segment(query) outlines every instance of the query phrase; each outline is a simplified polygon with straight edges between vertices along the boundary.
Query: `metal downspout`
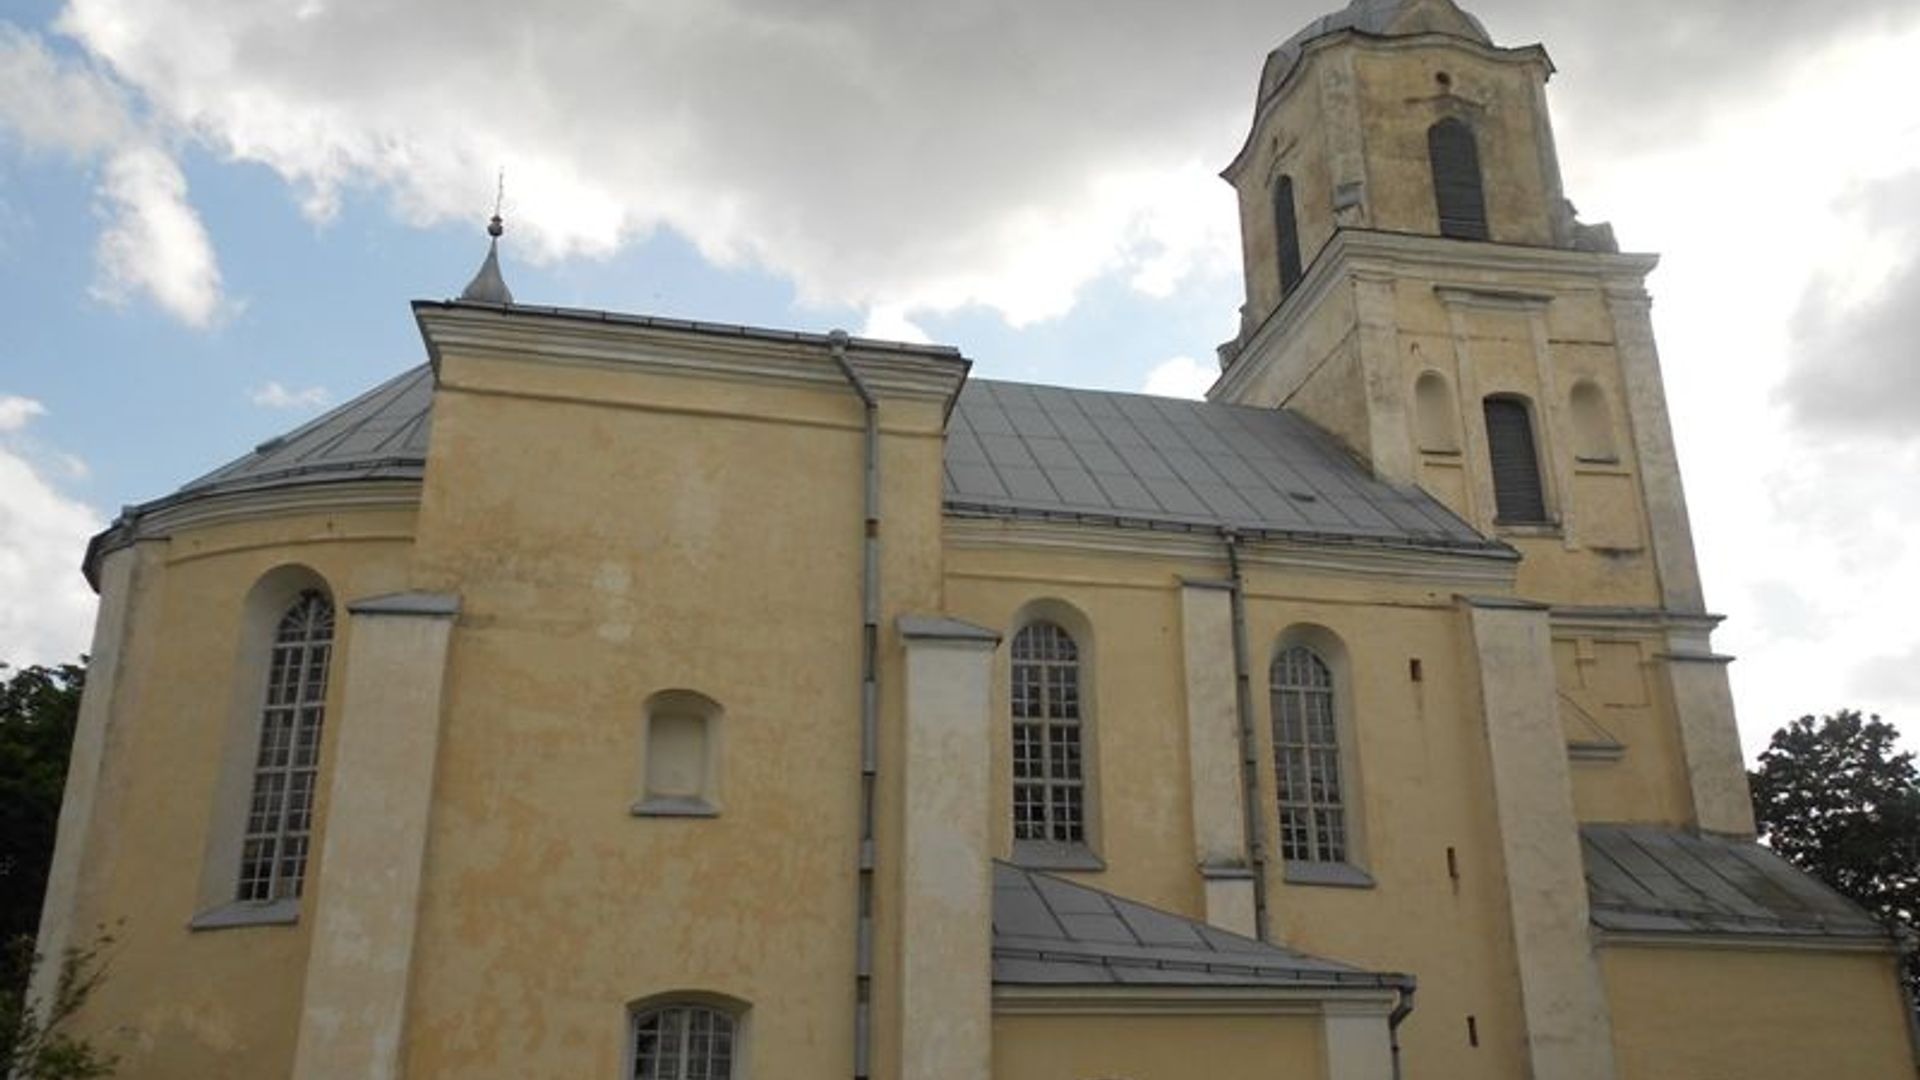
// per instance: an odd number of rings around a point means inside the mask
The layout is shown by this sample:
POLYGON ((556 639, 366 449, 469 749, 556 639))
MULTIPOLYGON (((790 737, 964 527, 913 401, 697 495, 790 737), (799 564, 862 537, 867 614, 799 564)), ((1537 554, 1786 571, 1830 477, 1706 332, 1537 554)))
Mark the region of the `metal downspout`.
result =
POLYGON ((1402 1074, 1401 1047, 1398 1037, 1398 1031, 1401 1024, 1414 1009, 1414 998, 1417 986, 1409 975, 1405 984, 1399 987, 1399 999, 1388 1019, 1389 1027, 1391 1060, 1393 1080, 1401 1080, 1402 1074))
POLYGON ((1222 529, 1221 535, 1225 545, 1230 571, 1230 599, 1241 766, 1243 809, 1249 867, 1253 876, 1254 921, 1255 935, 1261 942, 1270 940, 1267 892, 1266 856, 1259 784, 1258 744, 1255 737, 1245 610, 1244 585, 1238 553, 1239 535, 1231 529, 1222 529))
POLYGON ((871 1072, 871 1007, 873 960, 873 918, 877 760, 879 584, 879 479, 877 401, 858 372, 851 366, 846 353, 849 336, 844 330, 833 330, 828 336, 830 353, 838 369, 861 400, 864 413, 864 458, 861 676, 859 845, 857 870, 856 951, 853 1077, 857 1080, 867 1080, 871 1072))

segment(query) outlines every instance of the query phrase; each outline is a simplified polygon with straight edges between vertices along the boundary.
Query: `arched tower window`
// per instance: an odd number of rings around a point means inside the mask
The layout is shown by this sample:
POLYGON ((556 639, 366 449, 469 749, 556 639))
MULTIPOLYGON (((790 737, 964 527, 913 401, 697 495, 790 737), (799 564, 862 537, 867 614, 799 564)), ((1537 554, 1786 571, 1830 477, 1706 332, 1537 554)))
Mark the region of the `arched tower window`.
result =
POLYGON ((1575 445, 1575 457, 1582 462, 1610 463, 1618 460, 1610 414, 1603 391, 1592 380, 1582 379, 1574 385, 1570 395, 1570 409, 1575 445))
POLYGON ((1293 181, 1290 176, 1282 175, 1274 184, 1273 197, 1278 265, 1282 297, 1288 295, 1299 283, 1303 275, 1293 181))
POLYGON ((236 900, 253 902, 297 898, 301 894, 309 849, 334 622, 333 605, 317 590, 305 590, 294 601, 278 622, 271 652, 250 796, 242 841, 236 900))
POLYGON ((1471 128, 1457 119, 1447 118, 1428 129, 1429 154, 1441 236, 1485 241, 1489 236, 1482 177, 1475 138, 1471 128))
POLYGON ((1484 414, 1495 500, 1497 521, 1504 523, 1544 523, 1548 518, 1530 412, 1525 400, 1516 396, 1496 395, 1484 399, 1484 414))
POLYGON ((1346 862, 1349 858, 1349 839, 1333 674, 1327 662, 1311 648, 1296 644, 1278 653, 1271 667, 1272 720, 1278 794, 1282 858, 1291 862, 1346 862))
POLYGON ((1053 621, 1028 622, 1015 636, 1011 647, 1011 693, 1014 841, 1080 846, 1086 842, 1086 792, 1083 744, 1080 654, 1073 636, 1053 621))
POLYGON ((725 1011, 700 1004, 674 1003, 639 1011, 633 1015, 631 1076, 636 1080, 732 1080, 736 1057, 736 1019, 725 1011))

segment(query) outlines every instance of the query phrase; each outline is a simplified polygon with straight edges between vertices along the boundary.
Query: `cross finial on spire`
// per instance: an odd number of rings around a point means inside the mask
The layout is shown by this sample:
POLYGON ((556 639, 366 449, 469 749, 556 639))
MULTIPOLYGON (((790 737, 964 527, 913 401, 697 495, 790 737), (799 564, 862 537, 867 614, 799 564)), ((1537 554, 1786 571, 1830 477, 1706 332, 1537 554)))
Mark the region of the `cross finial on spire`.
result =
POLYGON ((479 270, 458 298, 463 301, 508 305, 513 303, 513 297, 500 272, 497 249, 499 237, 504 233, 504 223, 501 215, 504 199, 504 168, 497 176, 495 207, 486 230, 490 238, 488 252, 479 270))

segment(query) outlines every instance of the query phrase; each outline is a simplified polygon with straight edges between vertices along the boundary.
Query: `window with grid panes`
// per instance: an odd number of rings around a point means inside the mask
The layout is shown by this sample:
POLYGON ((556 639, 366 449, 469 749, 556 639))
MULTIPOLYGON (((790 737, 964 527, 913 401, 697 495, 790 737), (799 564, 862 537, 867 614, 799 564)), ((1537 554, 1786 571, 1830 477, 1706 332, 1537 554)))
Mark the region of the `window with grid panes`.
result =
POLYGON ((1289 861, 1342 862, 1348 858, 1348 838, 1332 674, 1326 662, 1310 648, 1295 645, 1280 653, 1271 669, 1272 712, 1282 854, 1289 861))
POLYGON ((241 901, 265 901, 296 898, 301 894, 309 846, 334 620, 333 606, 321 593, 311 590, 301 593, 279 622, 273 643, 241 853, 236 898, 241 901))
POLYGON ((698 1005, 673 1005, 636 1013, 633 1025, 633 1080, 732 1080, 735 1055, 735 1019, 723 1011, 698 1005))
POLYGON ((1013 803, 1015 840, 1081 844, 1086 841, 1080 666, 1077 647, 1071 635, 1057 624, 1040 620, 1022 628, 1012 642, 1011 708, 1013 725, 1013 803))

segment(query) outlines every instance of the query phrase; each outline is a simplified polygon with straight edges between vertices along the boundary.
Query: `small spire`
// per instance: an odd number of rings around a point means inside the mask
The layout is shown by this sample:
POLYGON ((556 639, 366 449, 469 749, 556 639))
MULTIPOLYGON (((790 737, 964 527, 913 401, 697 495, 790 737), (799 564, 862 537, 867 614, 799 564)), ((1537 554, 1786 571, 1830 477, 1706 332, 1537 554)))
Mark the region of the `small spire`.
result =
POLYGON ((515 301, 501 273, 498 260, 498 239, 504 232, 504 223, 500 212, 504 194, 504 169, 498 178, 495 207, 486 230, 490 238, 488 252, 479 270, 460 295, 459 300, 484 303, 510 305, 515 301))

